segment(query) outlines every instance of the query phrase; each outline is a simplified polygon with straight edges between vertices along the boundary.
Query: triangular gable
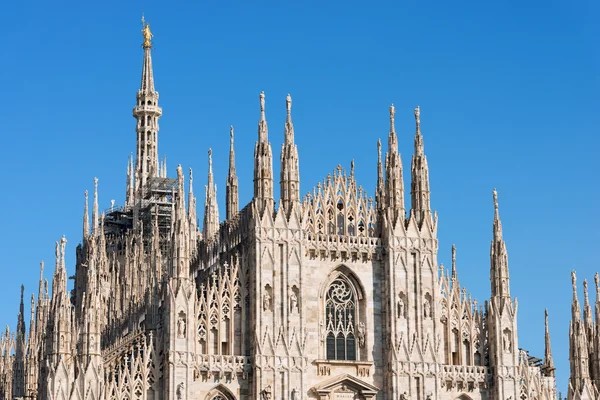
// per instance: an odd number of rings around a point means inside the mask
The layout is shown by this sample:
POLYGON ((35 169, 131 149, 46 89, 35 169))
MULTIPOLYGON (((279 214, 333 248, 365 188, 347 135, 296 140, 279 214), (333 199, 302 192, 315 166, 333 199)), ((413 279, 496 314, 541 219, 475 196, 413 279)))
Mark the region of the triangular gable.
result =
POLYGON ((317 392, 321 397, 330 395, 334 393, 357 393, 363 395, 367 399, 371 399, 375 397, 379 389, 375 386, 348 374, 341 374, 315 386, 313 390, 317 392))

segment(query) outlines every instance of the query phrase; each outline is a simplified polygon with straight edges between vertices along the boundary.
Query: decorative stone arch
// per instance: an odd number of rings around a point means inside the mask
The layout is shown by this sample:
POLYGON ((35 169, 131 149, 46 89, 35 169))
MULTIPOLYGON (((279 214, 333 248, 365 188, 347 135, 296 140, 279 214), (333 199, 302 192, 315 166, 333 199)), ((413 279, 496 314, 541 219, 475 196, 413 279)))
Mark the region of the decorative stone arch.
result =
POLYGON ((460 395, 454 400, 472 400, 472 398, 466 394, 464 393, 460 395))
POLYGON ((211 389, 207 394, 204 399, 207 400, 236 400, 236 399, 232 392, 228 388, 221 384, 219 384, 211 389))
POLYGON ((319 301, 320 351, 322 359, 357 361, 367 361, 369 356, 367 350, 372 339, 368 334, 368 328, 366 294, 364 287, 356 274, 349 268, 342 264, 333 269, 321 286, 319 292, 319 301))

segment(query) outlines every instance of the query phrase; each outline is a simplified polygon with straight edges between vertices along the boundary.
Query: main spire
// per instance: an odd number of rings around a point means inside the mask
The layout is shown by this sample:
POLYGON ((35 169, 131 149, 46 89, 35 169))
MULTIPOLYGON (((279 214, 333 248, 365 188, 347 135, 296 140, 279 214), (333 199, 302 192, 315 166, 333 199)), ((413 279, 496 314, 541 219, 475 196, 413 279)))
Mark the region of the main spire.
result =
POLYGON ((226 186, 226 219, 229 220, 233 218, 238 213, 239 209, 238 179, 236 174, 235 163, 234 140, 234 130, 233 126, 230 126, 230 141, 229 164, 229 168, 226 186))
POLYGON ((491 244, 490 257, 491 261, 490 276, 492 291, 492 297, 496 296, 503 297, 510 297, 509 273, 508 266, 508 260, 505 242, 502 237, 502 227, 499 215, 499 210, 497 192, 495 188, 493 191, 494 211, 493 234, 493 239, 491 244))
POLYGON ((294 128, 292 122, 291 112, 292 100, 289 93, 286 98, 286 104, 287 114, 284 131, 284 144, 282 145, 281 158, 280 187, 281 205, 289 218, 290 215, 295 206, 299 205, 300 201, 299 188, 299 163, 297 147, 294 142, 294 128))
POLYGON ((136 96, 137 101, 133 111, 133 115, 137 121, 136 131, 137 133, 137 139, 135 175, 135 188, 137 192, 144 186, 149 178, 157 177, 159 172, 158 161, 158 119, 162 114, 162 110, 158 105, 159 94, 155 89, 151 54, 153 33, 150 30, 150 25, 142 18, 143 29, 142 29, 144 56, 142 72, 141 86, 136 96))

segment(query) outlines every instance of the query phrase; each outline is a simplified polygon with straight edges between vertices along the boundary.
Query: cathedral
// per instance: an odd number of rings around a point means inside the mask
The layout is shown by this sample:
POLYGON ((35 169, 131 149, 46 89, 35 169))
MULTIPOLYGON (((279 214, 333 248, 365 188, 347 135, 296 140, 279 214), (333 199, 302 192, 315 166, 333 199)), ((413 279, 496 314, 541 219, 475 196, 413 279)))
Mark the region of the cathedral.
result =
MULTIPOLYGON (((394 120, 395 106, 389 108, 390 125, 386 153, 378 141, 377 182, 373 199, 355 180, 353 163, 347 172, 340 165, 304 196, 300 195, 299 163, 289 94, 280 163, 280 200, 274 198, 273 152, 269 139, 264 92, 259 97, 258 135, 254 151, 254 189, 251 203, 239 205, 234 146, 234 128, 230 129, 229 169, 226 184, 225 219, 219 216, 210 150, 202 227, 199 223, 192 171, 177 167, 175 177, 168 177, 166 161, 158 158, 158 134, 161 109, 153 75, 151 26, 143 25, 143 62, 141 83, 132 113, 136 121, 136 153, 129 160, 124 204, 99 211, 99 181, 95 178, 90 211, 85 193, 81 243, 76 246, 75 273, 70 291, 65 256, 68 248, 65 236, 56 241, 53 282, 44 281, 42 263, 37 297, 32 295, 29 327, 26 323, 23 287, 16 331, 7 330, 0 338, 0 395, 2 399, 83 400, 326 400, 480 400, 555 400, 557 395, 547 313, 543 361, 518 347, 517 300, 511 297, 508 261, 496 190, 491 203, 490 299, 479 305, 460 284, 454 246, 450 269, 438 264, 437 214, 432 212, 428 167, 420 124, 420 108, 415 109, 414 151, 409 171, 410 187, 405 190, 403 169, 394 120)), ((574 292, 569 399, 597 398, 600 379, 600 326, 593 322, 586 287, 583 318, 574 292)), ((596 320, 600 314, 600 289, 597 275, 596 320)))

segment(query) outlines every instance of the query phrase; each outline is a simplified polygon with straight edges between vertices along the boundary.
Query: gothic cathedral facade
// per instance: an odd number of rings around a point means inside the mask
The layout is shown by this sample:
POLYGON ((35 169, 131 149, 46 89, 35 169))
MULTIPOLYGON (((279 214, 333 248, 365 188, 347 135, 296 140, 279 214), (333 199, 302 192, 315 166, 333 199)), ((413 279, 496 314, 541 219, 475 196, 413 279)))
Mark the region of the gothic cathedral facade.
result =
POLYGON ((437 214, 432 212, 428 170, 418 106, 415 110, 414 152, 409 173, 410 189, 404 187, 404 172, 394 122, 395 108, 391 106, 387 151, 384 158, 379 141, 375 200, 355 180, 353 163, 347 173, 340 165, 304 197, 300 196, 299 158, 294 139, 290 95, 286 98, 287 112, 280 162, 280 200, 274 198, 273 158, 265 109, 265 95, 261 92, 257 142, 254 151, 254 195, 252 201, 240 209, 234 150, 234 133, 231 127, 229 169, 226 184, 226 217, 220 220, 210 151, 202 230, 199 226, 191 169, 186 190, 183 169, 178 165, 176 178, 168 178, 166 161, 158 158, 159 106, 152 68, 152 35, 148 24, 144 28, 142 80, 132 115, 136 118, 137 149, 128 166, 125 205, 99 212, 98 183, 95 179, 90 223, 86 191, 81 244, 77 246, 73 290, 67 290, 66 239, 58 241, 51 295, 41 274, 37 298, 31 297, 32 313, 27 333, 22 295, 17 330, 3 334, 0 367, 0 393, 4 399, 24 398, 50 400, 275 400, 334 399, 425 400, 441 399, 504 400, 555 400, 556 388, 548 327, 546 323, 546 353, 543 361, 518 348, 517 301, 511 297, 507 252, 494 189, 490 269, 491 297, 481 306, 459 284, 454 246, 451 269, 438 265, 437 214))

